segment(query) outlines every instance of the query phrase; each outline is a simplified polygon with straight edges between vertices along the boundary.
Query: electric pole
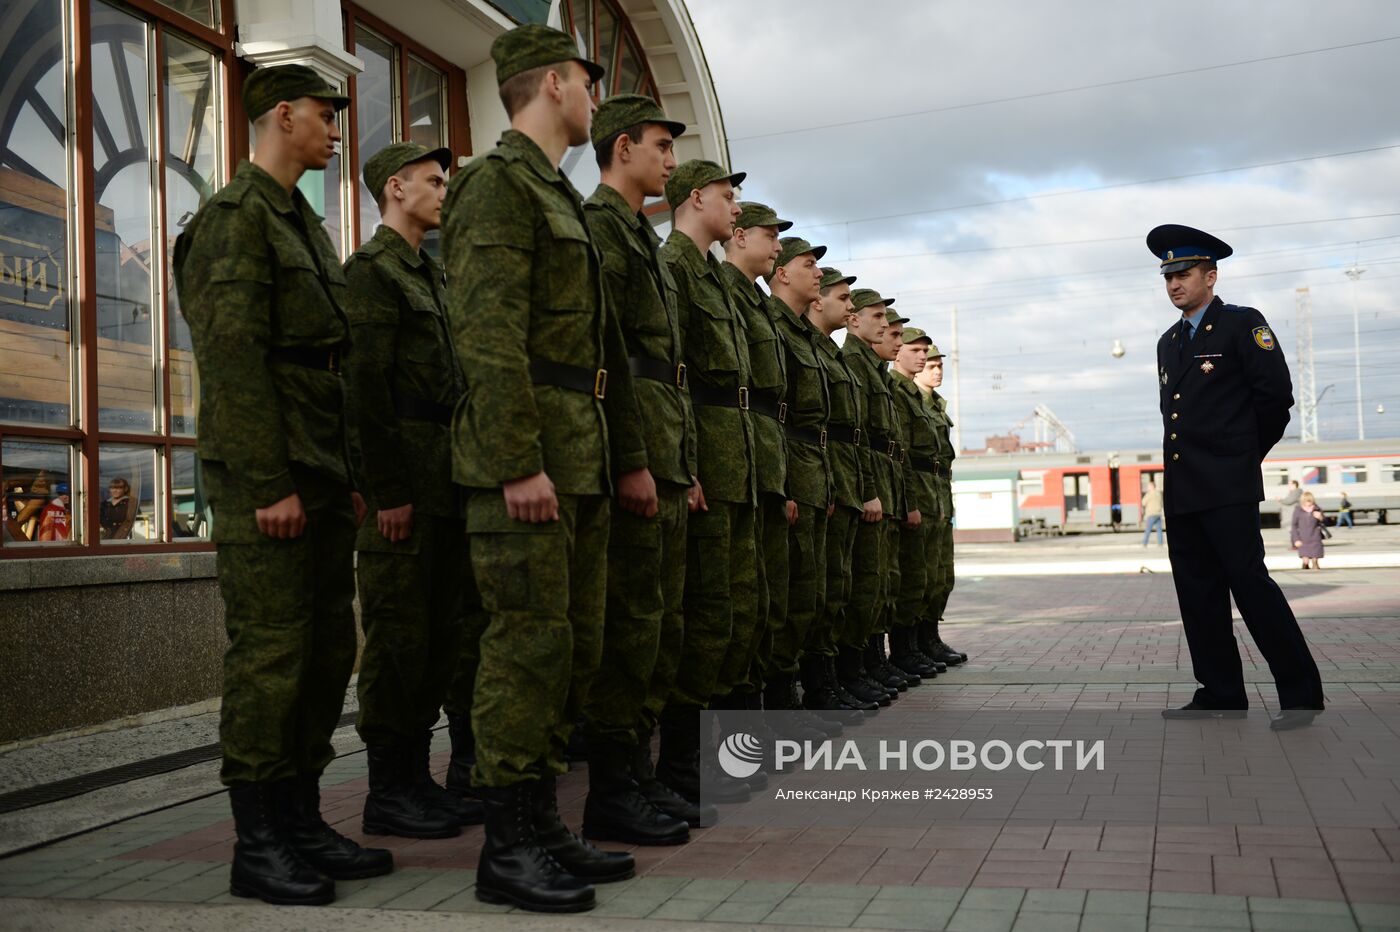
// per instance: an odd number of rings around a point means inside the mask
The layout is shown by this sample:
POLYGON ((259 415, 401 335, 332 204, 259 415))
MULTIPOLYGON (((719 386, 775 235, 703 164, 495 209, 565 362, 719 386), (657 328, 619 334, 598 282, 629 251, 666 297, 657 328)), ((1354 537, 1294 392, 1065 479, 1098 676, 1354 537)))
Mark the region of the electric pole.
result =
POLYGON ((1364 440, 1364 415, 1362 393, 1361 370, 1361 359, 1359 337, 1359 313, 1356 294, 1357 283, 1365 269, 1354 263, 1353 267, 1344 272, 1350 280, 1351 299, 1353 314, 1354 356, 1355 377, 1356 409, 1358 440, 1364 440))

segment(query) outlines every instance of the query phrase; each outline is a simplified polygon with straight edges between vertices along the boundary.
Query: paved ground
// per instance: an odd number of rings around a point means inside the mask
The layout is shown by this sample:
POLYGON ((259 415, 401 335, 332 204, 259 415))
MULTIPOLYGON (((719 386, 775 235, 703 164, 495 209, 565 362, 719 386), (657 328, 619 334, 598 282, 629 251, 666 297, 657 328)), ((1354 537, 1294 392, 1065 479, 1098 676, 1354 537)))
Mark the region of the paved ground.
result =
MULTIPOLYGON (((1395 736, 1335 745, 1335 762, 1317 772, 1279 775, 1284 794, 1260 787, 1272 764, 1261 719, 1251 719, 1237 746, 1220 739, 1214 753, 1154 766, 1144 806, 1095 810, 1093 799, 1129 802, 1135 789, 1121 773, 1116 785, 1089 789, 1031 817, 987 818, 967 809, 957 817, 895 827, 797 828, 720 824, 679 848, 638 850, 639 878, 599 889, 601 907, 581 916, 542 919, 479 904, 470 889, 480 829, 446 841, 393 842, 399 870, 387 878, 342 884, 335 909, 276 910, 235 900, 226 893, 230 831, 226 802, 218 793, 211 766, 148 780, 110 802, 110 814, 124 820, 0 860, 0 928, 448 928, 724 928, 723 924, 951 930, 1400 929, 1400 771, 1392 765, 1395 736), (1277 807, 1238 805, 1250 793, 1279 800, 1277 807)), ((963 573, 944 635, 974 656, 970 665, 909 693, 875 720, 883 729, 966 714, 1153 710, 1188 700, 1192 684, 1168 574, 996 576, 963 573)), ((1297 740, 1320 746, 1365 716, 1394 717, 1400 706, 1400 569, 1276 573, 1296 609, 1324 675, 1331 715, 1297 740)), ((209 739, 206 715, 17 750, 0 757, 0 787, 22 786, 63 768, 109 766, 107 751, 166 748, 179 736, 196 744, 209 739)), ((328 817, 356 838, 365 784, 363 755, 347 736, 325 780, 328 817)), ((1275 704, 1269 678, 1240 627, 1253 703, 1261 709, 1275 704)), ((561 782, 565 818, 577 825, 587 778, 578 770, 561 782)), ((0 841, 13 837, 24 811, 0 816, 0 841)), ((66 831, 32 817, 24 831, 52 838, 66 831)), ((439 735, 434 764, 445 767, 445 735, 439 735)), ((45 809, 83 808, 81 797, 45 809)))

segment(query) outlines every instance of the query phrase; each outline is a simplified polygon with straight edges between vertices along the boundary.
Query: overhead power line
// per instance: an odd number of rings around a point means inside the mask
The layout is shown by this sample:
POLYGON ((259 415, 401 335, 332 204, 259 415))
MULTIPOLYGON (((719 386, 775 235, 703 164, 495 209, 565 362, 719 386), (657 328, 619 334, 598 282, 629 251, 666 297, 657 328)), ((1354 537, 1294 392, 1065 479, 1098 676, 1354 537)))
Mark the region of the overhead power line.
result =
POLYGON ((1400 36, 1388 36, 1369 40, 1204 66, 1188 69, 1125 78, 1108 81, 957 104, 887 115, 834 122, 803 127, 730 137, 731 143, 895 120, 1049 97, 1186 75, 1202 73, 1374 45, 1396 41, 1400 36))

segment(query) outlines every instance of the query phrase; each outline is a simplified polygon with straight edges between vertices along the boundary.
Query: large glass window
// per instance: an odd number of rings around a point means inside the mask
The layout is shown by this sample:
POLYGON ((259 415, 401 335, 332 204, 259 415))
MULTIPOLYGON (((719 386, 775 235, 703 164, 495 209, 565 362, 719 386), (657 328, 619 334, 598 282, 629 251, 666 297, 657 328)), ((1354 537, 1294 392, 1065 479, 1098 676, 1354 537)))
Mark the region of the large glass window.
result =
MULTIPOLYGON (((384 147, 401 138, 398 119, 399 111, 397 96, 398 52, 395 46, 379 37, 362 25, 356 25, 356 54, 366 66, 356 79, 356 94, 357 142, 360 165, 384 147)), ((356 181, 359 198, 359 239, 361 244, 371 238, 381 218, 376 202, 360 177, 356 181)))
POLYGON ((619 6, 612 0, 561 0, 561 11, 567 28, 574 36, 580 48, 591 59, 601 64, 607 70, 602 83, 595 87, 595 96, 599 99, 622 93, 637 93, 657 97, 656 88, 640 45, 619 6))
POLYGON ((162 539, 162 523, 157 503, 162 497, 160 493, 164 484, 158 451, 152 447, 110 444, 101 446, 99 456, 100 470, 99 493, 102 497, 100 505, 98 536, 106 545, 136 541, 154 542, 162 539))
POLYGON ((409 108, 410 125, 408 135, 411 140, 431 148, 447 145, 446 122, 445 114, 447 101, 446 79, 441 71, 424 62, 416 56, 410 55, 408 61, 409 108))
POLYGON ((0 482, 3 486, 4 502, 4 526, 0 547, 22 546, 29 544, 70 545, 75 538, 76 522, 74 503, 77 498, 72 482, 74 454, 72 446, 66 443, 6 438, 0 445, 0 482))
POLYGON ((74 422, 69 284, 69 192, 62 0, 38 0, 11 12, 0 34, 0 421, 66 427, 74 422))

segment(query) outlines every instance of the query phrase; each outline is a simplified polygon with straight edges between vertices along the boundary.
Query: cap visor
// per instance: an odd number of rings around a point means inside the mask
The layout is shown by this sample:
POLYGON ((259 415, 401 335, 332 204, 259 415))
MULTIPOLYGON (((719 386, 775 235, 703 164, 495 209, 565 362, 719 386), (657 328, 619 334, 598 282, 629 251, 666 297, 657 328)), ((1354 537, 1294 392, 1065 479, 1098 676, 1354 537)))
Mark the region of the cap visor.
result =
POLYGON ((777 231, 780 233, 787 231, 795 225, 793 221, 780 220, 776 227, 777 231))
POLYGON ((1164 275, 1188 269, 1198 264, 1201 260, 1185 260, 1187 261, 1171 262, 1161 265, 1160 273, 1164 275))
POLYGON ((672 121, 657 121, 658 124, 664 127, 672 134, 673 138, 680 137, 685 133, 687 127, 684 123, 672 121))
POLYGON ((348 97, 337 94, 311 94, 305 95, 316 99, 325 100, 332 103, 337 112, 346 108, 352 100, 348 97))
POLYGON ((588 59, 578 58, 577 60, 586 70, 592 82, 596 83, 600 81, 606 72, 604 67, 588 59))
POLYGON ((727 179, 735 188, 739 187, 747 176, 747 172, 739 172, 729 175, 727 179))
POLYGON ((880 303, 883 303, 887 309, 892 306, 895 302, 896 298, 886 298, 880 303))
POLYGON ((820 261, 829 249, 825 246, 814 246, 811 250, 811 254, 813 255, 815 260, 820 261))
POLYGON ((441 147, 432 150, 424 155, 419 161, 431 158, 436 161, 446 171, 451 168, 452 156, 450 149, 446 147, 441 147))

